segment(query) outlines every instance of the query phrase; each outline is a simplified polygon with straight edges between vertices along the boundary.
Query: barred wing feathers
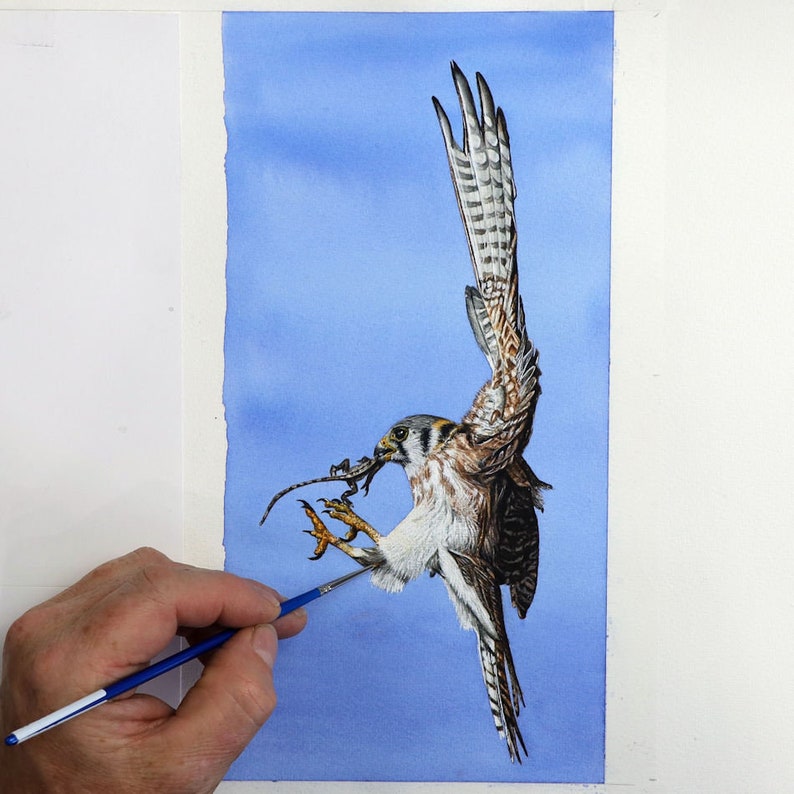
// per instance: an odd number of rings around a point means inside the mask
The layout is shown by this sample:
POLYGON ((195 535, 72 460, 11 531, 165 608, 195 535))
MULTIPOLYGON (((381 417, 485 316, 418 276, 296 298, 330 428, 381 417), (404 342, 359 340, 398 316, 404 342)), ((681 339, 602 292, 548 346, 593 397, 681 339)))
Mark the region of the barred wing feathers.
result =
POLYGON ((470 429, 470 437, 477 448, 473 469, 480 474, 494 473, 504 468, 525 448, 530 436, 535 404, 540 393, 537 351, 527 335, 523 308, 518 290, 514 209, 515 190, 507 128, 501 108, 496 109, 490 90, 482 75, 476 75, 482 113, 479 117, 469 83, 454 62, 452 71, 463 118, 463 146, 456 144, 448 117, 437 98, 434 102, 444 139, 454 188, 465 230, 477 285, 466 289, 467 312, 474 335, 492 370, 492 379, 483 386, 462 423, 470 429))

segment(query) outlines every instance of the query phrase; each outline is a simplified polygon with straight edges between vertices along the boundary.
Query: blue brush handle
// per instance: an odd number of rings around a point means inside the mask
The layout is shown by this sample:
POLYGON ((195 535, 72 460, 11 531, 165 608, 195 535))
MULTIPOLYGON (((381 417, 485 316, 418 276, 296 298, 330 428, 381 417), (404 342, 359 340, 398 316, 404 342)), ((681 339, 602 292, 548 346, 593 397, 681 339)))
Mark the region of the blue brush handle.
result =
MULTIPOLYGON (((157 677, 220 646, 237 633, 238 629, 224 629, 218 633, 194 645, 107 686, 21 728, 5 737, 4 743, 8 746, 14 746, 128 691, 132 690, 157 677)), ((360 569, 283 602, 278 617, 283 616, 308 603, 326 594, 337 587, 371 569, 371 565, 360 569)))
POLYGON ((315 588, 311 590, 289 599, 285 601, 281 604, 281 609, 279 618, 324 595, 320 588, 315 588))
POLYGON ((107 694, 107 699, 111 699, 143 684, 195 658, 216 648, 224 643, 236 633, 238 629, 226 629, 190 647, 189 647, 124 678, 105 687, 107 694))
MULTIPOLYGON (((218 633, 200 642, 170 656, 122 679, 109 685, 105 688, 108 700, 139 686, 220 646, 237 633, 238 629, 224 629, 218 633)), ((294 597, 282 603, 279 618, 308 603, 323 595, 318 587, 307 592, 294 597)))

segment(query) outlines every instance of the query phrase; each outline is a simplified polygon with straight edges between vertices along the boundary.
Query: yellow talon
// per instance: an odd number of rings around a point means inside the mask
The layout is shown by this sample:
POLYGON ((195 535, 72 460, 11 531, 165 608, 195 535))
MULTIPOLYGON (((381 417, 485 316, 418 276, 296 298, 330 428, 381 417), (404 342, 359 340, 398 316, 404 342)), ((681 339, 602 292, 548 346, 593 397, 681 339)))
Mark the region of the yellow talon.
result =
POLYGON ((313 556, 308 559, 316 560, 323 556, 328 547, 336 538, 326 527, 313 508, 305 500, 300 500, 306 514, 314 527, 310 530, 302 530, 313 537, 318 541, 313 556))
POLYGON ((321 499, 326 509, 325 511, 330 517, 340 521, 349 527, 348 531, 344 537, 344 541, 353 541, 361 531, 371 538, 377 541, 379 538, 371 526, 354 512, 351 505, 341 500, 335 500, 321 499))
POLYGON ((345 517, 354 517, 355 515, 349 505, 339 500, 321 499, 326 509, 325 511, 333 518, 340 520, 344 520, 345 517))
POLYGON ((359 532, 363 532, 376 542, 380 542, 381 536, 371 526, 357 515, 349 504, 340 500, 328 500, 322 499, 326 513, 350 527, 348 534, 343 539, 332 534, 312 506, 304 500, 299 500, 312 525, 312 529, 303 531, 317 539, 317 544, 314 554, 310 559, 315 560, 323 556, 329 545, 332 545, 363 565, 371 565, 382 560, 375 549, 362 549, 350 545, 347 541, 354 539, 359 532))

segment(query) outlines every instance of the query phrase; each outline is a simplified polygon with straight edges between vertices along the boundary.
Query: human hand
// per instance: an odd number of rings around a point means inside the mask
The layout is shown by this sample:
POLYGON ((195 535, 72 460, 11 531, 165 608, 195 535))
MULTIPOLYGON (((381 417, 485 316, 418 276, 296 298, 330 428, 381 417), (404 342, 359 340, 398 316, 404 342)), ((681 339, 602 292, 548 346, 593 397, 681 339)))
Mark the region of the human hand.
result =
POLYGON ((178 564, 153 549, 143 548, 101 566, 54 598, 28 611, 11 626, 5 642, 0 697, 0 719, 3 735, 146 666, 178 634, 199 640, 210 633, 200 629, 212 626, 245 627, 205 659, 203 674, 175 710, 154 696, 138 694, 119 697, 25 743, 0 749, 0 790, 12 792, 113 792, 119 794, 145 792, 197 794, 214 790, 229 766, 273 712, 276 702, 272 673, 279 638, 292 636, 304 628, 307 614, 302 609, 278 619, 280 601, 275 591, 257 582, 230 574, 178 564))

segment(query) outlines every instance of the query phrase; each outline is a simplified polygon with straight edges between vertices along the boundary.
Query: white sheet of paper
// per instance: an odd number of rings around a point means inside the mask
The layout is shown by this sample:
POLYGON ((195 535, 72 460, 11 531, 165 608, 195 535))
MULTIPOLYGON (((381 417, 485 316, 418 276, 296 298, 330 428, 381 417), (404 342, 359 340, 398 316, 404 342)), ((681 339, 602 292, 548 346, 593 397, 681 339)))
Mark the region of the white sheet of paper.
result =
POLYGON ((62 588, 102 561, 148 543, 178 558, 182 553, 180 195, 179 60, 178 19, 170 14, 86 14, 0 12, 0 68, 3 111, 0 128, 3 156, 0 198, 2 285, 0 293, 0 349, 2 436, 0 447, 0 633, 15 615, 40 599, 42 588, 62 588))
MULTIPOLYGON (((790 89, 794 8, 764 9, 734 0, 724 4, 660 2, 616 3, 609 636, 607 732, 607 792, 776 791, 790 778, 794 601, 790 598, 794 500, 790 410, 792 342, 791 140, 794 128, 790 89)), ((162 74, 178 74, 176 18, 145 14, 120 24, 92 16, 0 15, 0 73, 15 75, 1 90, 17 110, 0 120, 3 150, 17 153, 3 167, 0 314, 3 432, 0 448, 2 622, 104 558, 144 541, 180 555, 181 469, 179 459, 179 245, 178 184, 179 88, 148 116, 151 126, 130 128, 113 97, 160 97, 162 74), (68 88, 70 75, 99 81, 102 70, 115 77, 112 88, 91 83, 111 115, 68 88), (43 74, 36 65, 71 38, 74 64, 43 74), (141 204, 128 170, 162 191, 141 204), (131 256, 140 235, 151 241, 150 256, 131 256), (161 273, 146 268, 160 255, 174 263, 161 273), (157 92, 145 86, 157 66, 157 92), (83 203, 96 190, 106 199, 83 203), (114 57, 101 47, 112 40, 114 57)), ((220 564, 223 485, 222 343, 223 147, 218 13, 192 14, 184 11, 218 6, 184 0, 179 18, 182 46, 184 181, 197 191, 185 200, 185 372, 201 374, 203 394, 185 395, 185 513, 204 522, 185 542, 189 559, 220 564), (213 124, 209 143, 200 131, 213 124)), ((348 792, 350 783, 226 783, 223 792, 348 792)), ((452 791, 451 787, 365 784, 359 791, 452 791)), ((544 792, 579 791, 579 787, 543 786, 544 792)))

